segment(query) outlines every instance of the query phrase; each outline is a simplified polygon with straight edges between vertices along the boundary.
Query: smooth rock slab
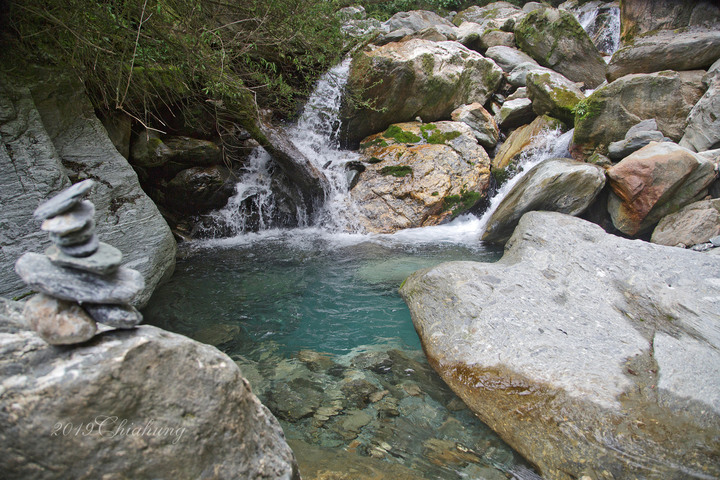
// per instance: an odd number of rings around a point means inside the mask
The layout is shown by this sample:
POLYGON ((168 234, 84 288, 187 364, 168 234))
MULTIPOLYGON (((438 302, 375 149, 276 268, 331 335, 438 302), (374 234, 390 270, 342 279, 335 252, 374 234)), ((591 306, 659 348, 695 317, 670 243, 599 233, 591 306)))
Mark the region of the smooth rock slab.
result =
POLYGON ((44 255, 33 253, 26 253, 16 262, 15 271, 27 285, 44 293, 61 299, 86 303, 130 304, 144 287, 144 282, 141 274, 137 270, 121 267, 111 275, 101 276, 86 272, 56 266, 44 255))
POLYGON ((131 306, 120 305, 96 304, 84 304, 83 307, 87 312, 96 322, 116 328, 133 328, 142 322, 143 318, 142 314, 135 308, 131 306))
POLYGON ((33 214, 36 219, 43 220, 59 215, 77 205, 82 199, 91 190, 95 183, 92 179, 87 179, 72 186, 64 190, 50 199, 44 202, 37 207, 33 214))
POLYGON ((97 330, 96 323, 77 303, 64 301, 42 294, 37 294, 26 303, 23 313, 29 326, 46 342, 52 345, 69 345, 82 343, 92 338, 97 330))
POLYGON ((121 252, 114 247, 103 242, 99 242, 98 250, 91 255, 84 257, 74 257, 66 254, 56 246, 52 246, 47 249, 45 253, 52 263, 61 267, 69 267, 88 272, 94 273, 100 275, 107 275, 117 270, 121 263, 123 257, 121 252))
POLYGON ((74 208, 62 214, 47 219, 42 223, 41 228, 44 231, 61 236, 76 232, 86 227, 89 222, 93 219, 95 212, 95 208, 93 203, 84 199, 74 208))
POLYGON ((507 245, 504 257, 498 263, 450 262, 411 275, 400 289, 431 365, 478 416, 540 470, 542 478, 567 480, 587 475, 595 479, 642 478, 710 478, 720 476, 720 443, 720 329, 720 256, 628 240, 605 233, 599 226, 571 216, 548 212, 532 212, 524 215, 507 245))

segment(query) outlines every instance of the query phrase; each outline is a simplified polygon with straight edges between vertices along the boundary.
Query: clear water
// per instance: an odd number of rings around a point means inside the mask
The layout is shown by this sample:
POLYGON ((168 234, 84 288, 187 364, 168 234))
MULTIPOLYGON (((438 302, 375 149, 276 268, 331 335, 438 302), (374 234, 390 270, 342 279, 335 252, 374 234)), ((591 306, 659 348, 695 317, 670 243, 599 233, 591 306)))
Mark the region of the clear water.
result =
POLYGON ((533 475, 521 458, 463 405, 429 366, 423 354, 407 308, 396 289, 411 272, 451 260, 496 261, 502 252, 482 246, 478 241, 479 219, 465 216, 450 225, 405 231, 397 235, 366 235, 330 233, 321 229, 276 230, 184 245, 173 279, 158 289, 144 312, 147 323, 217 346, 236 361, 261 400, 277 415, 299 462, 303 478, 406 478, 410 479, 527 478, 533 475))

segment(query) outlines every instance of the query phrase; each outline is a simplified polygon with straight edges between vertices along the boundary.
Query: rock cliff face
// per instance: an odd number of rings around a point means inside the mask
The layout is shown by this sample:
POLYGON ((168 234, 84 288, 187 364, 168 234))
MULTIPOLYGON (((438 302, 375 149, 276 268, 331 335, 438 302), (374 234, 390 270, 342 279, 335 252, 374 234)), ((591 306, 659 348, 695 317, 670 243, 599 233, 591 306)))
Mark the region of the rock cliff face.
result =
POLYGON ((95 179, 97 185, 89 197, 96 206, 99 239, 119 247, 126 255, 126 265, 140 271, 145 279, 146 288, 137 299, 137 305, 144 305, 158 283, 172 274, 175 262, 176 245, 169 228, 153 203, 140 188, 136 174, 112 144, 103 126, 95 116, 92 106, 79 85, 55 73, 48 80, 26 79, 21 87, 18 79, 3 78, 2 104, 5 112, 0 129, 4 145, 0 154, 4 171, 8 172, 2 191, 3 205, 14 205, 0 212, 1 222, 9 227, 4 230, 2 268, 8 274, 3 274, 0 289, 1 295, 18 295, 26 292, 16 276, 9 272, 18 256, 28 250, 40 251, 50 243, 36 233, 38 225, 30 220, 31 211, 41 202, 74 182, 88 178, 95 179))
POLYGON ((26 327, 21 314, 22 304, 0 300, 0 422, 0 468, 5 479, 102 478, 255 478, 296 480, 300 478, 293 455, 275 418, 257 399, 235 363, 215 348, 148 326, 130 330, 106 332, 81 346, 59 348, 48 345, 26 327))
POLYGON ((618 238, 583 220, 556 213, 534 212, 524 215, 508 244, 503 258, 497 263, 452 262, 413 274, 401 288, 431 365, 480 418, 537 467, 546 479, 571 479, 586 475, 598 479, 625 478, 703 478, 719 476, 720 394, 720 336, 716 327, 720 319, 720 255, 700 253, 618 238))

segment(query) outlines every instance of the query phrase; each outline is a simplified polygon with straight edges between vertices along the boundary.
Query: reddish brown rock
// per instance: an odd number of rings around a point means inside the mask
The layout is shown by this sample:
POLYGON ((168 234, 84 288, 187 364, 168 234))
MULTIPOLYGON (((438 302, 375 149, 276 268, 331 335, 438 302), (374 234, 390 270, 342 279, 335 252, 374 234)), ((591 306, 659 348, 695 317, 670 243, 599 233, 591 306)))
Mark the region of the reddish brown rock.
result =
POLYGON ((653 142, 632 154, 606 172, 612 189, 608 204, 608 209, 615 227, 625 234, 633 236, 644 233, 654 226, 661 218, 706 195, 708 187, 715 178, 714 165, 707 159, 673 143, 665 142, 653 142))

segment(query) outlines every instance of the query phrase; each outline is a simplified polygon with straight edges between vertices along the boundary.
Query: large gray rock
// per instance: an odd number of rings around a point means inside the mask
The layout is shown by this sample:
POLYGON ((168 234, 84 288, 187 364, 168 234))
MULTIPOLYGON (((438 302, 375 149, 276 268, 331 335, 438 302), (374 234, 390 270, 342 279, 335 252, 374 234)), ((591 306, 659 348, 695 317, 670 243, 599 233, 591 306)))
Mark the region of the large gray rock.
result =
POLYGON ((714 76, 715 74, 709 73, 705 78, 709 83, 709 88, 692 109, 689 114, 687 127, 683 136, 679 143, 682 146, 698 152, 715 149, 720 147, 720 115, 717 114, 720 112, 720 78, 714 76))
POLYGON ((551 8, 534 10, 526 15, 515 28, 516 41, 520 49, 527 53, 542 65, 552 68, 572 81, 584 83, 586 87, 595 88, 605 81, 606 64, 601 55, 585 31, 574 16, 568 12, 551 8))
POLYGON ((551 74, 558 74, 553 70, 539 65, 534 61, 530 62, 524 62, 519 64, 512 70, 508 76, 508 82, 515 87, 527 87, 527 75, 534 72, 551 74))
POLYGON ((341 136, 343 143, 354 147, 367 136, 383 131, 392 124, 414 120, 419 116, 426 122, 449 118, 452 111, 461 105, 475 103, 485 104, 499 86, 502 79, 502 70, 492 61, 456 42, 437 42, 415 39, 400 43, 391 43, 373 50, 358 53, 352 61, 346 94, 343 99, 341 136))
POLYGON ((578 215, 585 211, 605 186, 605 174, 603 168, 587 163, 581 163, 566 159, 555 158, 546 160, 529 170, 500 203, 489 219, 481 240, 494 243, 504 243, 509 239, 522 216, 529 211, 538 210, 555 211, 572 215, 578 215))
POLYGON ((14 262, 26 251, 41 251, 50 245, 47 235, 39 229, 39 222, 33 218, 33 212, 38 205, 56 193, 70 186, 70 181, 64 173, 60 159, 36 109, 30 92, 26 87, 16 84, 4 75, 0 75, 0 166, 3 173, 0 177, 0 295, 13 297, 24 293, 29 290, 14 272, 14 262))
POLYGON ((720 394, 720 292, 720 256, 689 251, 619 238, 584 220, 552 212, 530 212, 522 218, 500 262, 494 263, 450 262, 412 275, 399 290, 407 303, 431 365, 477 415, 541 471, 547 480, 568 480, 586 475, 598 479, 639 478, 710 478, 719 476, 720 394))
POLYGON ((693 203, 672 214, 663 217, 653 231, 651 241, 658 244, 672 246, 682 245, 687 247, 706 242, 720 234, 720 199, 712 199, 693 203))
POLYGON ((386 33, 373 42, 379 45, 383 45, 390 42, 397 41, 405 37, 418 35, 422 31, 434 30, 437 34, 441 35, 443 40, 455 39, 457 35, 455 26, 449 21, 435 13, 430 11, 420 10, 399 12, 394 15, 388 20, 382 24, 382 28, 386 33))
POLYGON ((681 32, 663 30, 653 34, 636 38, 632 43, 621 48, 614 53, 608 66, 607 77, 608 81, 612 81, 625 75, 633 73, 650 73, 665 70, 672 70, 676 71, 706 69, 716 60, 720 57, 720 30, 692 30, 681 32))
POLYGON ((458 13, 453 19, 453 23, 459 26, 466 22, 470 22, 478 24, 483 30, 492 29, 504 29, 511 31, 517 21, 524 16, 524 12, 515 5, 505 1, 496 1, 484 6, 472 6, 458 13))
MULTIPOLYGON (((94 178, 97 184, 87 198, 95 204, 96 212, 97 233, 102 241, 112 245, 123 252, 126 266, 140 271, 145 281, 145 288, 136 300, 138 306, 145 305, 158 283, 172 275, 175 263, 176 243, 167 224, 154 204, 140 187, 137 176, 126 160, 118 152, 108 137, 104 127, 94 114, 93 108, 80 85, 66 77, 52 72, 31 87, 33 101, 63 166, 57 174, 62 177, 66 170, 73 181, 88 178, 94 178)), ((24 207, 33 210, 37 205, 29 204, 24 207)))
POLYGON ((631 43, 635 37, 660 30, 667 30, 672 31, 688 27, 717 28, 720 24, 720 6, 713 0, 678 1, 674 0, 623 0, 620 5, 621 11, 621 35, 623 43, 631 43))
POLYGON ((0 302, 0 419, 0 468, 5 479, 106 478, 253 478, 299 480, 294 457, 275 418, 255 397, 234 361, 217 349, 150 326, 106 332, 84 345, 62 349, 50 346, 24 327, 19 304, 0 302))
POLYGON ((514 68, 523 63, 527 63, 538 64, 529 55, 515 48, 504 46, 495 46, 487 49, 485 56, 493 60, 506 72, 511 72, 514 68))
POLYGON ((700 71, 678 72, 667 71, 649 74, 634 74, 625 76, 607 85, 600 87, 578 104, 575 110, 575 127, 571 151, 576 159, 585 159, 595 152, 606 154, 610 143, 623 139, 630 128, 645 119, 655 119, 659 130, 667 137, 674 141, 679 141, 684 134, 688 114, 706 90, 702 80, 704 72, 700 71))
POLYGON ((466 124, 471 128, 474 135, 480 145, 486 148, 494 148, 498 141, 499 137, 499 130, 497 125, 491 114, 479 103, 472 103, 474 104, 464 105, 458 108, 451 113, 451 117, 454 122, 461 122, 466 124))

